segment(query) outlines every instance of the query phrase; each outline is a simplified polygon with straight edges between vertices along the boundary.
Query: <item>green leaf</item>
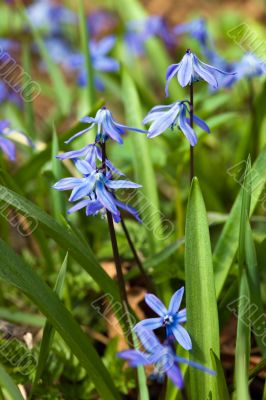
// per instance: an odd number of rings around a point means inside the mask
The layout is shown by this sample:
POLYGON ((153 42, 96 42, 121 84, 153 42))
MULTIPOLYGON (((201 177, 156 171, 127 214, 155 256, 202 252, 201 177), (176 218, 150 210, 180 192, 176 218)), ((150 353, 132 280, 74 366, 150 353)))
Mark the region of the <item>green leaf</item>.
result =
POLYGON ((87 92, 87 108, 90 109, 95 101, 95 90, 94 71, 91 59, 90 51, 89 46, 90 41, 89 40, 89 36, 87 20, 84 4, 84 0, 78 0, 79 8, 79 19, 80 35, 82 50, 84 57, 85 62, 84 63, 86 74, 87 83, 85 88, 87 92))
MULTIPOLYGON (((60 160, 56 158, 59 152, 59 145, 58 138, 55 126, 53 126, 52 148, 51 160, 52 166, 52 170, 54 178, 58 181, 62 178, 62 171, 61 164, 60 160)), ((56 190, 51 189, 51 193, 52 197, 53 214, 55 218, 59 221, 60 221, 62 215, 65 215, 65 209, 62 195, 63 194, 56 190)))
POLYGON ((219 399, 226 400, 230 400, 230 396, 228 390, 228 389, 225 378, 223 368, 221 362, 212 350, 211 351, 212 365, 214 370, 217 372, 217 381, 218 387, 219 399))
MULTIPOLYGON (((209 230, 206 211, 198 180, 194 177, 192 184, 188 202, 186 224, 185 247, 186 304, 187 314, 187 327, 192 339, 193 348, 191 352, 193 359, 208 367, 211 367, 211 361, 210 350, 212 349, 216 356, 219 357, 219 330, 217 306, 216 300, 213 269, 211 248, 209 230)), ((199 399, 206 400, 210 398, 213 400, 219 400, 217 378, 209 375, 198 370, 191 368, 190 371, 191 395, 191 400, 197 400, 199 399)))
MULTIPOLYGON (((237 252, 238 246, 240 221, 239 216, 241 211, 242 197, 241 191, 235 202, 215 248, 213 257, 215 278, 216 295, 219 297, 237 252)), ((266 146, 259 156, 251 169, 253 190, 252 189, 250 213, 252 215, 258 202, 266 182, 266 177, 265 173, 266 167, 266 146)), ((247 162, 243 161, 241 165, 247 162)))
MULTIPOLYGON (((40 349, 36 371, 30 397, 31 398, 38 384, 38 382, 42 374, 49 355, 53 340, 54 334, 55 334, 55 330, 52 324, 48 321, 46 321, 43 333, 40 349)), ((62 294, 67 268, 68 257, 68 253, 67 253, 64 260, 59 272, 55 286, 54 291, 58 296, 60 298, 62 294)))
POLYGON ((69 251, 69 253, 89 274, 104 291, 111 294, 116 301, 120 299, 118 292, 116 283, 109 277, 101 267, 95 257, 89 245, 85 246, 83 242, 65 226, 62 226, 46 213, 34 204, 22 196, 0 185, 0 199, 9 204, 19 211, 28 218, 30 217, 30 222, 33 222, 34 226, 38 225, 37 229, 41 228, 57 242, 65 251, 69 251))
POLYGON ((265 319, 263 302, 261 295, 260 280, 258 272, 257 260, 255 246, 254 241, 252 235, 252 231, 249 223, 247 223, 246 230, 245 244, 246 256, 246 264, 248 284, 249 286, 252 305, 257 306, 252 308, 251 319, 253 330, 257 343, 264 358, 266 358, 266 346, 262 332, 262 328, 264 319, 265 319))
POLYGON ((0 364, 0 386, 6 388, 7 391, 10 395, 12 399, 13 400, 24 400, 24 399, 21 393, 11 377, 10 376, 0 364))
POLYGON ((239 300, 238 315, 237 336, 236 343, 235 366, 236 395, 236 400, 250 400, 248 385, 249 380, 248 375, 249 362, 250 346, 250 318, 249 314, 250 304, 250 297, 246 273, 244 269, 241 276, 240 287, 239 300))
MULTIPOLYGON (((130 134, 130 138, 132 145, 133 158, 136 181, 143 186, 142 190, 138 190, 138 194, 133 196, 136 203, 136 207, 140 212, 143 223, 147 231, 147 237, 152 253, 159 247, 161 243, 160 236, 162 235, 161 216, 159 205, 159 200, 158 196, 156 179, 150 155, 150 147, 151 143, 144 134, 132 132, 130 134)), ((143 129, 141 124, 142 118, 142 111, 138 93, 133 81, 125 69, 123 71, 123 83, 122 81, 125 103, 126 119, 128 125, 143 129)), ((134 207, 134 202, 132 204, 134 207)))
POLYGON ((11 322, 11 323, 24 325, 35 326, 39 328, 42 327, 45 321, 43 317, 39 315, 28 314, 28 313, 18 311, 10 310, 9 309, 0 307, 0 319, 3 320, 11 322))
POLYGON ((1 261, 0 278, 21 290, 25 295, 31 299, 34 303, 47 318, 62 337, 83 366, 87 371, 102 399, 111 400, 116 400, 120 398, 114 386, 113 381, 87 336, 83 332, 68 310, 63 305, 59 298, 23 260, 7 246, 4 242, 0 240, 0 253, 1 261))

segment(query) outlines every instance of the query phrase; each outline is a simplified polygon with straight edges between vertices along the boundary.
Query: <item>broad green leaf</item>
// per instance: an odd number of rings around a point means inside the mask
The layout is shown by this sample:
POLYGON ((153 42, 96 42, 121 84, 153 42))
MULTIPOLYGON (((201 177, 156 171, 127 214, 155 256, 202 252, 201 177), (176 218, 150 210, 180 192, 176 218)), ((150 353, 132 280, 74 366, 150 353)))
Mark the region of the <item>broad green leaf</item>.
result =
MULTIPOLYGON (((31 397, 35 390, 38 384, 38 382, 42 374, 49 355, 53 340, 55 332, 53 325, 47 320, 44 327, 43 334, 40 349, 36 371, 30 397, 31 397)), ((61 297, 64 285, 66 275, 68 258, 68 253, 67 253, 64 260, 59 272, 54 289, 55 294, 57 294, 59 298, 61 297)))
POLYGON ((115 300, 119 300, 119 297, 116 283, 106 274, 97 261, 89 245, 86 246, 77 236, 66 227, 61 225, 46 213, 30 201, 14 192, 0 185, 0 200, 1 200, 12 206, 28 218, 30 217, 30 222, 33 222, 33 227, 38 226, 37 229, 41 228, 43 230, 51 237, 77 261, 89 274, 102 289, 104 292, 109 293, 113 296, 115 300))
POLYGON ((212 350, 211 349, 211 354, 213 370, 215 370, 217 373, 217 383, 218 387, 219 399, 224 400, 230 400, 230 397, 224 374, 224 371, 221 362, 212 350))
POLYGON ((68 310, 63 305, 59 298, 23 260, 10 248, 2 241, 0 241, 0 253, 1 261, 0 278, 21 290, 26 296, 30 298, 33 302, 47 318, 62 337, 83 366, 87 371, 102 399, 111 400, 116 400, 120 398, 114 386, 112 379, 103 364, 99 356, 92 345, 89 339, 81 329, 68 310))
MULTIPOLYGON (((215 248, 213 257, 215 278, 216 295, 219 297, 237 252, 238 247, 239 231, 240 222, 239 217, 241 209, 242 196, 241 198, 241 191, 235 202, 215 248)), ((252 186, 253 188, 251 198, 250 214, 252 215, 258 202, 264 188, 266 181, 266 176, 265 172, 266 168, 266 146, 259 156, 251 169, 252 179, 252 186)), ((238 172, 240 167, 246 166, 246 162, 242 160, 241 165, 235 166, 238 172)))
POLYGON ((247 278, 245 269, 243 271, 241 276, 240 285, 238 315, 237 336, 236 343, 235 366, 235 374, 236 396, 236 400, 250 400, 248 385, 249 381, 248 374, 249 363, 250 347, 250 317, 249 313, 250 305, 250 297, 247 278))
POLYGON ((12 399, 13 400, 24 400, 24 399, 21 393, 13 380, 10 376, 0 364, 0 386, 6 389, 7 391, 10 395, 12 399))
MULTIPOLYGON (((219 346, 219 328, 217 307, 215 291, 211 248, 209 230, 206 211, 204 202, 198 180, 195 177, 192 182, 188 203, 186 222, 185 247, 186 304, 187 314, 187 329, 191 336, 192 340, 193 348, 191 352, 193 359, 208 367, 212 366, 210 352, 211 348, 218 358, 220 353, 219 346)), ((217 378, 209 375, 198 370, 190 368, 190 373, 191 399, 196 400, 200 399, 205 400, 212 398, 212 400, 219 400, 217 378)))
MULTIPOLYGON (((136 207, 140 213, 145 227, 147 231, 147 239, 150 245, 150 248, 153 254, 163 242, 159 239, 162 233, 161 218, 155 173, 152 164, 150 154, 150 143, 145 134, 132 132, 130 134, 130 138, 132 145, 133 159, 136 178, 136 181, 144 187, 134 195, 133 207, 136 202, 136 207)), ((139 97, 133 81, 125 69, 123 71, 123 90, 125 102, 125 106, 127 125, 144 129, 141 124, 142 118, 142 112, 139 97)))

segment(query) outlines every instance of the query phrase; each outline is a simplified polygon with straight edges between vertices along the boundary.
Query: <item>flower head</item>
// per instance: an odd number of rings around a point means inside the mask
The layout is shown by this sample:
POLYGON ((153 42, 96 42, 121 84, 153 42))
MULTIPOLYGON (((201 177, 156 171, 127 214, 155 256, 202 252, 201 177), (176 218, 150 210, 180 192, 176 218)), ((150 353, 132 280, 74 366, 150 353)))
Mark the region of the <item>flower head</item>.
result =
POLYGON ((166 333, 168 337, 174 337, 179 343, 183 347, 187 350, 190 350, 192 347, 192 343, 189 335, 185 329, 180 324, 186 322, 186 309, 179 310, 182 299, 184 292, 184 287, 183 287, 175 292, 171 299, 168 310, 164 305, 154 294, 146 294, 145 301, 149 307, 160 316, 157 318, 152 318, 141 321, 135 326, 134 330, 138 333, 138 330, 143 328, 147 329, 152 330, 162 327, 166 327, 166 333))
MULTIPOLYGON (((189 115, 189 111, 185 100, 168 105, 164 105, 156 106, 152 108, 142 122, 145 124, 153 121, 148 131, 148 138, 152 138, 161 134, 167 129, 169 128, 173 129, 176 124, 184 134, 189 141, 192 147, 197 143, 197 137, 195 131, 190 126, 188 122, 187 115, 189 115)), ((193 121, 206 132, 210 132, 209 128, 205 122, 195 115, 193 115, 193 121)))
POLYGON ((245 77, 250 78, 262 75, 266 73, 266 61, 262 59, 261 59, 254 54, 252 53, 246 53, 239 62, 235 64, 235 66, 237 73, 237 80, 241 79, 245 77))
POLYGON ((140 340, 146 352, 144 352, 137 350, 126 350, 118 353, 118 357, 127 360, 130 366, 135 367, 142 365, 155 365, 155 374, 159 379, 161 381, 165 374, 170 378, 175 385, 179 388, 183 388, 183 380, 179 366, 179 362, 191 366, 211 375, 216 375, 216 372, 205 367, 197 363, 178 356, 175 353, 168 341, 162 345, 153 333, 144 329, 140 329, 137 333, 140 340))
POLYGON ((30 139, 23 133, 10 128, 10 122, 6 120, 2 120, 1 122, 0 120, 0 146, 1 150, 5 153, 9 160, 14 161, 16 160, 16 147, 12 140, 9 138, 11 135, 18 139, 23 139, 24 143, 26 139, 27 145, 33 146, 33 145, 30 139))
POLYGON ((213 66, 206 64, 198 59, 198 57, 188 49, 182 59, 178 64, 173 64, 168 67, 166 75, 166 79, 167 81, 165 91, 168 97, 168 86, 171 79, 175 76, 177 76, 178 81, 182 87, 190 85, 194 82, 202 80, 206 81, 208 83, 215 88, 219 87, 218 86, 218 81, 216 77, 216 74, 230 75, 235 73, 228 73, 217 68, 213 66))
POLYGON ((121 144, 123 143, 122 136, 126 130, 130 130, 138 132, 146 133, 146 131, 139 129, 123 125, 114 120, 111 111, 106 108, 107 107, 103 107, 97 111, 95 117, 85 117, 80 121, 82 122, 90 124, 87 128, 77 133, 65 142, 67 143, 71 142, 75 138, 80 136, 92 129, 95 126, 97 126, 97 131, 96 142, 105 141, 110 138, 116 141, 121 144))
POLYGON ((72 177, 68 178, 64 178, 57 182, 53 187, 54 189, 62 191, 67 190, 72 190, 69 200, 71 202, 78 201, 67 213, 72 213, 79 210, 79 209, 86 208, 86 215, 96 215, 100 212, 105 212, 106 209, 112 213, 115 222, 119 222, 121 218, 119 208, 121 208, 131 213, 140 223, 141 221, 136 210, 132 207, 119 201, 115 196, 114 191, 120 189, 135 189, 141 187, 138 184, 124 180, 113 180, 111 172, 106 173, 103 170, 95 168, 86 160, 76 159, 75 162, 76 169, 84 176, 80 178, 72 177))

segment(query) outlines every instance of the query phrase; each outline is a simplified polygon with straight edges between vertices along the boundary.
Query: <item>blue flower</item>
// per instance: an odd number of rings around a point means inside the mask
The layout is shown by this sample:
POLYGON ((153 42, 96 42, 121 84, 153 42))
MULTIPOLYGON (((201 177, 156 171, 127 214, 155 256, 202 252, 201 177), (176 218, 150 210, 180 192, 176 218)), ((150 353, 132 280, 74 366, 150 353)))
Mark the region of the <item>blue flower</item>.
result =
MULTIPOLYGON (((142 122, 145 124, 153 121, 148 131, 148 138, 152 138, 157 136, 164 132, 168 128, 173 129, 176 124, 184 134, 189 141, 192 147, 197 143, 197 137, 195 132, 190 126, 188 122, 187 115, 189 111, 185 101, 181 101, 168 105, 164 105, 156 106, 152 108, 142 122)), ((209 133, 210 132, 209 128, 205 122, 195 115, 193 115, 193 119, 195 123, 205 131, 209 133)))
POLYGON ((167 337, 174 337, 178 342, 184 349, 189 350, 192 348, 192 343, 189 335, 187 332, 180 324, 186 322, 186 309, 179 311, 180 306, 184 292, 184 287, 175 292, 171 299, 168 310, 164 305, 155 295, 151 294, 145 294, 145 301, 149 307, 160 316, 157 318, 152 318, 141 321, 133 328, 137 333, 139 329, 146 329, 153 330, 161 327, 165 327, 166 331, 167 337))
POLYGON ((246 77, 247 78, 252 78, 252 77, 264 75, 266 72, 266 61, 262 59, 261 59, 254 54, 252 53, 246 53, 239 62, 235 63, 235 67, 237 72, 237 79, 239 80, 246 77))
MULTIPOLYGON (((107 55, 112 49, 115 45, 116 39, 114 35, 110 35, 98 41, 92 40, 90 42, 90 51, 91 59, 93 67, 96 71, 103 72, 115 72, 119 70, 119 65, 118 61, 107 55)), ((70 56, 67 63, 69 67, 75 70, 79 71, 78 80, 79 86, 84 86, 87 84, 87 80, 85 67, 85 63, 84 54, 77 53, 70 56)), ((100 79, 97 77, 98 81, 100 79)))
POLYGON ((185 33, 188 33, 202 45, 200 46, 206 46, 209 40, 209 36, 207 28, 205 19, 203 18, 199 18, 191 21, 192 22, 184 23, 180 24, 174 27, 173 32, 177 35, 181 35, 185 33))
POLYGON ((100 9, 98 9, 91 12, 90 13, 87 20, 88 22, 88 28, 90 33, 90 37, 96 37, 103 36, 104 33, 109 32, 113 30, 117 24, 117 19, 114 13, 112 13, 106 10, 100 9))
POLYGON ((31 146, 32 146, 32 142, 31 141, 24 133, 20 132, 17 131, 10 128, 10 122, 6 120, 2 120, 1 122, 0 120, 0 146, 1 150, 5 153, 9 160, 14 161, 16 160, 16 149, 15 145, 8 137, 12 135, 17 136, 24 139, 31 146))
POLYGON ((167 97, 169 95, 168 90, 168 86, 172 77, 176 76, 181 86, 184 87, 194 82, 202 80, 206 81, 208 83, 215 88, 219 87, 218 86, 218 82, 216 77, 216 73, 226 75, 235 73, 228 73, 217 68, 213 66, 206 64, 198 59, 199 58, 188 49, 185 54, 181 61, 177 64, 173 64, 168 67, 166 75, 166 79, 167 81, 165 89, 166 95, 167 97))
POLYGON ((79 178, 74 177, 64 178, 57 182, 53 187, 54 189, 62 191, 65 190, 72 190, 69 200, 71 202, 78 201, 78 203, 69 210, 68 213, 74 212, 82 208, 86 207, 86 215, 96 215, 101 211, 105 212, 106 209, 112 213, 115 222, 119 222, 121 217, 118 208, 122 208, 132 214, 140 223, 141 221, 136 210, 128 205, 119 201, 113 193, 113 191, 120 189, 140 188, 141 186, 130 181, 122 180, 113 180, 110 171, 106 174, 100 169, 95 169, 85 160, 78 159, 74 161, 76 167, 83 177, 79 178))
POLYGON ((186 359, 182 357, 177 356, 168 341, 163 345, 161 344, 153 333, 144 329, 140 329, 137 333, 140 340, 146 352, 144 352, 137 350, 126 350, 118 353, 118 357, 127 360, 130 366, 135 367, 143 365, 155 365, 155 373, 154 374, 161 382, 166 374, 178 388, 183 388, 183 378, 179 366, 179 362, 201 370, 211 375, 216 375, 216 372, 205 367, 198 363, 186 359))
POLYGON ((111 111, 106 108, 105 106, 98 110, 94 118, 92 117, 85 117, 80 121, 91 125, 87 127, 87 128, 77 133, 64 143, 69 143, 75 138, 80 136, 89 131, 96 125, 97 127, 97 131, 96 142, 105 141, 110 138, 116 141, 122 145, 123 141, 121 135, 125 133, 126 130, 130 130, 138 132, 147 133, 147 132, 140 129, 135 128, 126 126, 121 124, 114 120, 111 111))

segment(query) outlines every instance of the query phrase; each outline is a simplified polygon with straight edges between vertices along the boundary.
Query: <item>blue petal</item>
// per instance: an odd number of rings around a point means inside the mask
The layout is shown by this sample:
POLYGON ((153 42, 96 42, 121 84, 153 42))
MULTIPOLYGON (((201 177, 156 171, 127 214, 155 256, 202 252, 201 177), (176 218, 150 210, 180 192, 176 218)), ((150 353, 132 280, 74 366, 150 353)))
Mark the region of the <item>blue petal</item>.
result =
POLYGON ((79 202, 72 207, 66 212, 69 214, 70 214, 79 210, 87 206, 89 201, 91 200, 85 199, 87 200, 83 200, 79 202))
POLYGON ((102 57, 95 60, 95 62, 93 64, 94 68, 98 71, 107 72, 115 72, 119 70, 119 64, 116 60, 109 57, 102 57))
POLYGON ((110 192, 108 192, 104 186, 103 182, 99 181, 98 181, 96 185, 96 192, 97 198, 102 204, 102 205, 112 213, 117 214, 119 214, 119 212, 117 208, 115 203, 115 199, 110 192))
POLYGON ((142 321, 141 321, 135 325, 134 330, 136 332, 139 330, 137 329, 142 329, 142 328, 150 330, 154 330, 163 326, 163 318, 148 318, 150 319, 145 319, 142 321))
POLYGON ((142 186, 136 183, 130 181, 122 180, 116 180, 118 181, 112 180, 107 180, 105 184, 108 188, 113 189, 119 189, 128 188, 126 189, 133 188, 138 188, 142 187, 142 186))
POLYGON ((150 364, 149 357, 144 353, 137 350, 125 350, 120 352, 116 355, 120 358, 124 359, 128 361, 130 366, 135 367, 141 365, 146 365, 150 364))
POLYGON ((168 313, 171 314, 176 314, 178 311, 180 307, 181 302, 183 297, 184 291, 184 287, 181 288, 175 292, 170 301, 170 303, 168 309, 168 313))
POLYGON ((124 203, 116 199, 115 198, 115 202, 118 207, 121 208, 129 213, 134 216, 139 223, 142 223, 142 221, 136 209, 127 204, 124 203))
POLYGON ((112 172, 112 173, 116 174, 120 176, 125 176, 125 174, 114 166, 111 162, 110 160, 106 160, 106 165, 112 172))
POLYGON ((75 187, 79 185, 83 182, 83 179, 81 178, 76 178, 72 177, 70 178, 64 178, 59 181, 53 185, 53 188, 57 190, 71 190, 75 187))
POLYGON ((160 317, 165 317, 163 316, 167 315, 167 310, 166 308, 159 298, 153 294, 146 294, 145 297, 145 301, 151 309, 157 313, 160 317))
POLYGON ((78 132, 71 137, 71 138, 64 142, 67 144, 69 144, 71 141, 87 132, 93 128, 95 124, 94 122, 92 125, 83 130, 79 132, 78 132))
POLYGON ((191 83, 191 80, 193 72, 193 62, 192 55, 191 53, 189 54, 185 54, 180 64, 181 64, 178 73, 178 80, 181 86, 184 87, 191 83))
POLYGON ((200 128, 206 132, 210 133, 210 130, 207 124, 201 119, 195 115, 193 115, 193 120, 200 128))
POLYGON ((178 115, 180 111, 180 103, 176 102, 171 109, 164 113, 164 115, 163 115, 153 122, 149 129, 149 131, 148 138, 152 138, 157 136, 164 132, 167 128, 171 127, 175 122, 178 115))
POLYGON ((183 348, 187 350, 191 350, 192 348, 192 343, 189 335, 187 331, 181 325, 177 324, 172 324, 171 327, 171 329, 177 341, 183 348))
POLYGON ((16 157, 16 148, 14 143, 8 139, 1 136, 0 137, 0 147, 2 150, 7 156, 11 161, 15 161, 16 157))
POLYGON ((10 122, 7 120, 1 120, 0 123, 0 132, 2 133, 5 129, 10 127, 10 122))
POLYGON ((183 309, 179 311, 177 315, 178 318, 177 319, 178 323, 185 323, 187 320, 187 316, 186 309, 183 309))
POLYGON ((193 361, 191 361, 179 356, 175 356, 175 358, 178 363, 182 363, 193 367, 201 370, 211 375, 216 376, 217 374, 216 372, 200 364, 193 361))
POLYGON ((96 179, 95 174, 92 174, 86 178, 83 178, 81 184, 75 188, 73 190, 69 199, 70 202, 79 200, 83 197, 89 195, 92 191, 95 185, 96 179))
POLYGON ((160 358, 160 355, 165 349, 160 343, 154 333, 143 328, 139 328, 137 332, 136 332, 143 346, 148 352, 152 354, 154 353, 158 355, 160 358))
POLYGON ((98 213, 103 207, 100 201, 96 200, 91 200, 87 205, 86 210, 86 214, 87 216, 92 215, 94 215, 98 213))
POLYGON ((121 132, 119 128, 116 129, 116 128, 112 121, 108 116, 104 122, 103 120, 103 128, 104 132, 114 140, 121 144, 123 143, 123 141, 121 137, 121 132))
POLYGON ((167 69, 166 75, 166 79, 165 94, 167 98, 169 96, 169 92, 168 90, 169 84, 171 80, 178 72, 181 65, 181 63, 177 63, 179 64, 174 64, 170 65, 167 69))
POLYGON ((197 142, 197 137, 195 132, 190 126, 187 122, 186 117, 186 109, 184 106, 180 114, 178 122, 181 130, 190 142, 191 146, 195 146, 197 142))
POLYGON ((81 174, 86 175, 90 174, 93 170, 92 166, 86 161, 84 160, 78 159, 76 160, 75 161, 75 165, 78 170, 81 174))
POLYGON ((182 375, 178 366, 174 364, 173 366, 166 371, 167 376, 171 379, 175 386, 179 388, 180 389, 183 387, 184 383, 182 376, 182 375))
POLYGON ((102 56, 108 53, 114 46, 116 41, 116 37, 113 35, 109 35, 96 43, 94 40, 94 44, 96 44, 97 55, 101 55, 102 56))
POLYGON ((194 65, 194 69, 197 74, 205 81, 207 82, 215 88, 218 86, 218 83, 216 78, 208 69, 209 66, 207 64, 201 63, 201 61, 194 55, 193 54, 194 65))
POLYGON ((86 146, 79 150, 70 151, 62 154, 57 155, 56 158, 61 159, 59 160, 70 159, 77 158, 85 156, 89 150, 89 146, 92 146, 90 145, 88 146, 86 146))

